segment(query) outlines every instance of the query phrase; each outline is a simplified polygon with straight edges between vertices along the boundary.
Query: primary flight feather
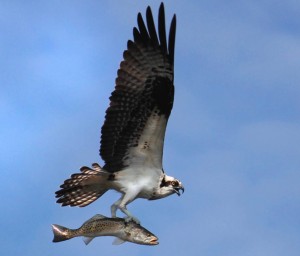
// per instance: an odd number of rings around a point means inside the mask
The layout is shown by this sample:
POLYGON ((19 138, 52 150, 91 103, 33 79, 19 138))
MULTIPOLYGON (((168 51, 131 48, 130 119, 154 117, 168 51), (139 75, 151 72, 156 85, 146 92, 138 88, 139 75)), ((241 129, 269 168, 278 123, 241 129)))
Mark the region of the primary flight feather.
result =
POLYGON ((111 189, 118 191, 122 194, 120 199, 111 206, 112 217, 116 217, 117 208, 128 216, 128 220, 140 221, 127 210, 126 205, 138 198, 143 198, 151 200, 163 198, 175 193, 180 195, 180 190, 184 191, 182 183, 178 180, 165 174, 162 163, 164 139, 167 123, 173 106, 174 94, 174 57, 176 22, 176 15, 172 17, 168 41, 166 35, 164 6, 162 2, 159 9, 158 22, 158 33, 156 30, 151 10, 149 6, 146 11, 146 23, 139 12, 137 19, 138 27, 133 29, 134 41, 129 40, 123 55, 124 59, 121 63, 116 80, 115 90, 111 94, 109 107, 106 111, 105 120, 101 130, 101 140, 100 155, 104 161, 103 169, 97 164, 93 164, 93 168, 81 167, 81 173, 74 174, 61 185, 61 189, 56 192, 57 202, 66 205, 83 207, 91 203, 111 189))

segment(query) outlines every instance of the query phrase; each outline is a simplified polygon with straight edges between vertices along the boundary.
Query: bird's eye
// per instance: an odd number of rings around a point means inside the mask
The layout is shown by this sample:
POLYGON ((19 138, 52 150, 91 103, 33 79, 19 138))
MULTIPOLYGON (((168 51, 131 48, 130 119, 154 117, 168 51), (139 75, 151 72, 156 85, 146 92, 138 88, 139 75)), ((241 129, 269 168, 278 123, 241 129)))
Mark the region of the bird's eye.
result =
POLYGON ((176 181, 172 181, 171 185, 172 183, 172 186, 178 186, 178 182, 176 181))

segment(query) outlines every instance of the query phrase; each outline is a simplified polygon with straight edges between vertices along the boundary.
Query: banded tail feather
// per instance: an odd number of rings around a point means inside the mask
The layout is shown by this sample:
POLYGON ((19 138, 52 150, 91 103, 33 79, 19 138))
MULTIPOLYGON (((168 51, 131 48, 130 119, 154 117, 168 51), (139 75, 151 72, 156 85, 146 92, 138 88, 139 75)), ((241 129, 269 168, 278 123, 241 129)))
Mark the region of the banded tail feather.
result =
POLYGON ((88 205, 93 202, 104 194, 109 189, 107 181, 111 179, 111 174, 102 170, 100 166, 96 163, 94 163, 91 168, 84 166, 80 168, 81 173, 72 174, 70 178, 64 181, 64 182, 60 187, 61 189, 55 192, 57 199, 58 197, 57 203, 59 203, 63 206, 75 206, 84 207, 88 205))

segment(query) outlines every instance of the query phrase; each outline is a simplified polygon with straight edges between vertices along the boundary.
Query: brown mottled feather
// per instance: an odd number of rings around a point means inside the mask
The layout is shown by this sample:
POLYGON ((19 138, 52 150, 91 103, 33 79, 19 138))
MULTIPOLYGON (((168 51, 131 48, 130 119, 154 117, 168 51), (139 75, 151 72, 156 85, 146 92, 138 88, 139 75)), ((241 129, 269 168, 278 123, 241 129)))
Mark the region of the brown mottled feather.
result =
POLYGON ((116 86, 110 98, 110 105, 106 112, 105 121, 101 131, 101 143, 100 154, 105 162, 104 169, 109 172, 119 171, 128 165, 132 163, 133 159, 138 159, 144 155, 136 148, 140 145, 144 145, 145 141, 139 141, 145 130, 148 132, 146 138, 157 135, 161 141, 157 144, 150 144, 148 148, 154 149, 147 152, 148 156, 154 152, 154 158, 159 162, 154 165, 160 166, 162 156, 164 135, 167 123, 173 104, 174 93, 173 78, 174 53, 176 22, 175 16, 173 17, 170 29, 168 47, 166 37, 164 7, 162 3, 159 10, 158 27, 158 37, 155 27, 152 13, 150 7, 147 8, 146 15, 146 26, 141 14, 138 14, 138 28, 133 28, 134 41, 128 40, 127 49, 123 55, 124 59, 121 63, 116 80, 116 86), (154 130, 147 129, 147 125, 156 126, 154 130))

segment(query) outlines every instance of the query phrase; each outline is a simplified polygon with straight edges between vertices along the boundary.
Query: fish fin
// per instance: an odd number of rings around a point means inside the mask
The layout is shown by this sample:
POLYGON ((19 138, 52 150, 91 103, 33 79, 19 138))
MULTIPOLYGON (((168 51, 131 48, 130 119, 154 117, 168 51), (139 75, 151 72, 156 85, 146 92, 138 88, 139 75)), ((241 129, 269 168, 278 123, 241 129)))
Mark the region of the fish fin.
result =
POLYGON ((117 237, 116 237, 112 244, 115 245, 119 245, 125 243, 123 242, 127 242, 123 240, 117 237))
POLYGON ((106 216, 99 214, 94 215, 92 218, 91 218, 84 222, 82 225, 84 225, 90 222, 94 221, 98 219, 102 219, 107 218, 106 216))
POLYGON ((52 230, 54 235, 53 242, 59 242, 67 240, 71 238, 73 238, 68 236, 68 232, 71 231, 67 228, 56 224, 52 224, 52 230))
POLYGON ((97 215, 94 215, 91 219, 95 220, 96 219, 101 219, 108 218, 106 216, 99 214, 95 214, 97 215))
POLYGON ((95 238, 93 237, 88 237, 84 236, 83 239, 84 243, 87 245, 95 238))

